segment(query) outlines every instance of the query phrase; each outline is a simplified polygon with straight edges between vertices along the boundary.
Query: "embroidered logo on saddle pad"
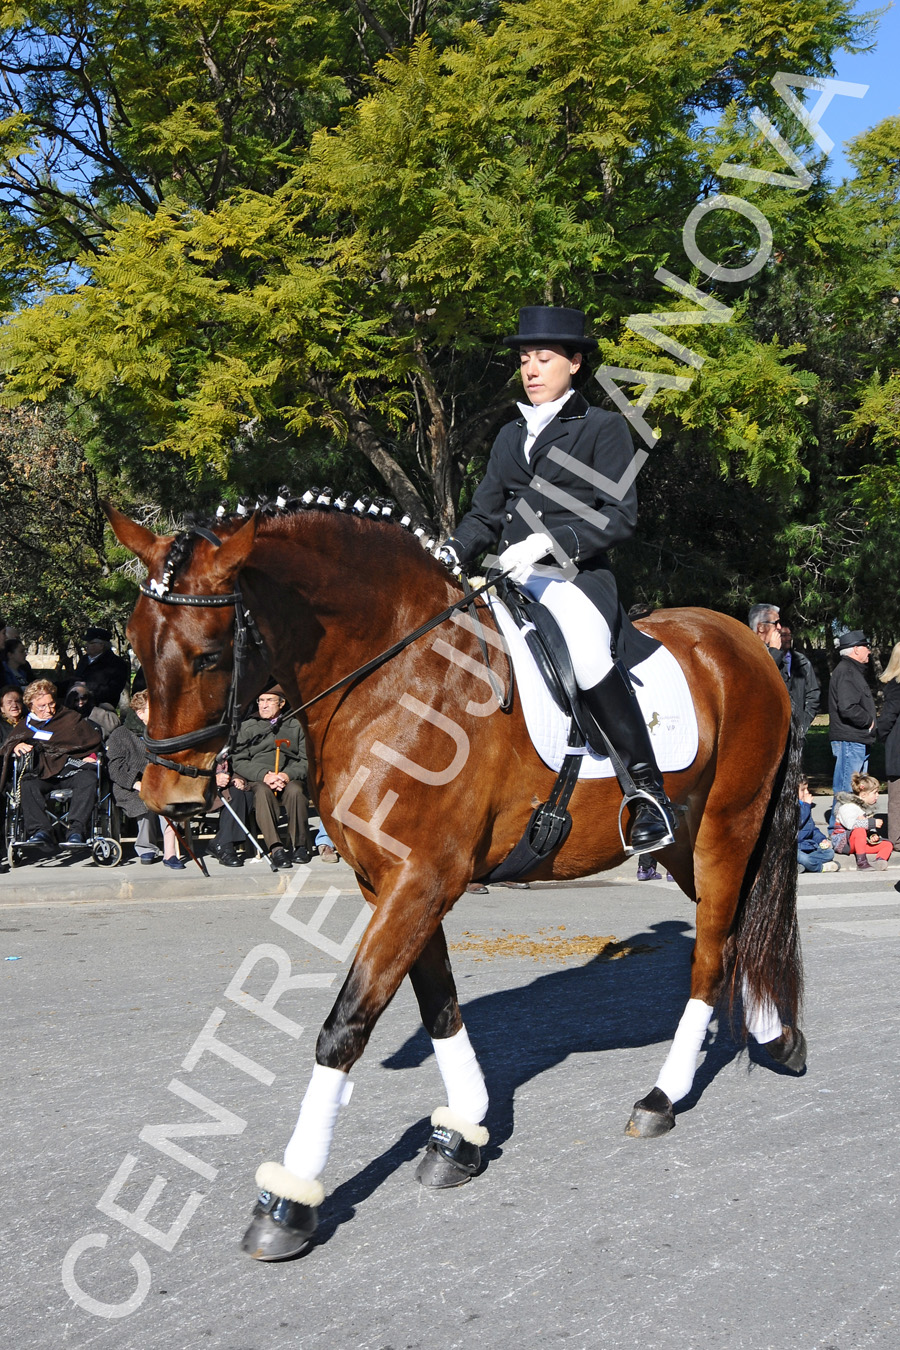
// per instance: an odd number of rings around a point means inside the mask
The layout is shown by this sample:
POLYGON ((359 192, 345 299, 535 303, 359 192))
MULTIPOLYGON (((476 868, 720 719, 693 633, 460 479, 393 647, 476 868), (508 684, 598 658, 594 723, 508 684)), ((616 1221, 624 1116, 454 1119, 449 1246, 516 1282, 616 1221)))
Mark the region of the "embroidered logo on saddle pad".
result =
MULTIPOLYGON (((698 727, 690 692, 682 669, 668 650, 661 648, 632 669, 631 676, 661 771, 671 772, 687 768, 693 761, 698 751, 698 727)), ((490 602, 501 632, 508 645, 528 731, 537 753, 549 768, 558 771, 566 754, 569 725, 568 720, 552 698, 521 633, 503 603, 491 596, 490 602)), ((614 777, 610 758, 585 751, 579 777, 585 779, 614 777)))

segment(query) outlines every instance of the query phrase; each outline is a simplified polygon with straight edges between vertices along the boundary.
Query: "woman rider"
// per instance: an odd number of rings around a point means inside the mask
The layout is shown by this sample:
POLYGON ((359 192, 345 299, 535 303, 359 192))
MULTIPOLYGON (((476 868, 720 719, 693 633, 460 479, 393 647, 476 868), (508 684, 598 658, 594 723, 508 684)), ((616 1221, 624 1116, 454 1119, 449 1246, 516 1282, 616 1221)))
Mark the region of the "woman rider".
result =
MULTIPOLYGON (((485 476, 474 495, 472 506, 444 546, 442 557, 454 564, 466 565, 499 539, 501 551, 495 565, 553 614, 569 647, 577 683, 590 712, 624 764, 641 795, 628 797, 632 817, 631 848, 642 853, 671 843, 675 824, 645 722, 622 660, 633 666, 658 646, 631 626, 621 608, 606 550, 632 537, 636 521, 637 499, 633 483, 633 445, 625 417, 589 405, 572 384, 585 352, 597 348, 596 340, 584 336, 584 313, 574 308, 534 306, 520 309, 519 331, 504 341, 519 350, 521 376, 529 404, 518 403, 522 417, 502 428, 492 448, 485 476), (548 565, 536 565, 552 553, 548 565)), ((606 754, 603 743, 592 748, 606 754)))

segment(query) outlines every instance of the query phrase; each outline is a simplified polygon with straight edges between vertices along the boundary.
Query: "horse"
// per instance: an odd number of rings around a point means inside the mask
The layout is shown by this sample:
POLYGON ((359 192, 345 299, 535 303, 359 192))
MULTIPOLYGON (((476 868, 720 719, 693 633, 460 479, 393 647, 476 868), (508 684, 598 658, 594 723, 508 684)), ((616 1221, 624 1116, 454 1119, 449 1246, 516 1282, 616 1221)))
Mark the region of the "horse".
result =
MULTIPOLYGON (((148 569, 127 630, 146 675, 151 703, 142 794, 150 809, 180 820, 201 812, 211 796, 215 766, 246 702, 274 678, 301 717, 307 740, 310 794, 339 853, 349 863, 373 912, 345 981, 318 1036, 312 1077, 282 1162, 265 1162, 255 1174, 260 1193, 242 1246, 255 1258, 275 1261, 307 1250, 325 1194, 321 1180, 340 1105, 348 1099, 348 1073, 364 1051, 376 1021, 408 974, 447 1090, 448 1105, 436 1108, 417 1180, 436 1189, 467 1183, 480 1170, 489 1098, 461 1014, 441 921, 465 889, 508 857, 555 779, 532 747, 519 701, 502 697, 511 673, 488 605, 465 597, 458 579, 395 520, 292 502, 160 537, 107 504, 112 530, 148 569)), ((664 780, 679 817, 674 841, 658 856, 697 909, 689 997, 655 1087, 635 1103, 625 1132, 644 1139, 664 1134, 675 1125, 674 1105, 689 1093, 710 1018, 719 1001, 742 1009, 743 1025, 777 1064, 799 1074, 806 1065, 806 1042, 796 1023, 803 985, 796 911, 796 846, 799 745, 786 686, 767 649, 751 631, 730 617, 700 608, 655 611, 639 625, 668 648, 684 671, 698 718, 699 746, 692 764, 664 780)), ((616 867, 628 856, 617 825, 621 792, 614 778, 576 782, 569 804, 573 827, 561 847, 535 867, 528 879, 564 881, 616 867)))

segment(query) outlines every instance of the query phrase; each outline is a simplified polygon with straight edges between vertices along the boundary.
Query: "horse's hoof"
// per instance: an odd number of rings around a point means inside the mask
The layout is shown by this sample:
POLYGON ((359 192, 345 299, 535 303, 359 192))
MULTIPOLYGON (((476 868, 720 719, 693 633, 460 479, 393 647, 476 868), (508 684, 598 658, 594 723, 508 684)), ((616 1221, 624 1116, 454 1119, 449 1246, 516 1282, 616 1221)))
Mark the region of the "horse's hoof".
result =
POLYGON ((470 1180, 480 1167, 481 1155, 479 1146, 469 1142, 458 1132, 442 1126, 435 1126, 432 1131, 425 1153, 416 1171, 416 1179, 423 1185, 432 1189, 442 1189, 461 1186, 470 1180))
POLYGON ((672 1102, 663 1091, 655 1087, 647 1096, 635 1103, 631 1116, 625 1128, 626 1135, 637 1138, 654 1138, 668 1133, 676 1125, 672 1102))
POLYGON ((252 1220, 241 1242, 241 1249, 254 1259, 264 1261, 280 1261, 301 1255, 310 1245, 317 1226, 317 1208, 283 1198, 262 1190, 254 1207, 252 1220))
POLYGON ((805 1068, 807 1057, 807 1045, 802 1031, 789 1026, 785 1026, 780 1037, 770 1042, 764 1044, 762 1048, 778 1063, 789 1070, 799 1073, 805 1068))

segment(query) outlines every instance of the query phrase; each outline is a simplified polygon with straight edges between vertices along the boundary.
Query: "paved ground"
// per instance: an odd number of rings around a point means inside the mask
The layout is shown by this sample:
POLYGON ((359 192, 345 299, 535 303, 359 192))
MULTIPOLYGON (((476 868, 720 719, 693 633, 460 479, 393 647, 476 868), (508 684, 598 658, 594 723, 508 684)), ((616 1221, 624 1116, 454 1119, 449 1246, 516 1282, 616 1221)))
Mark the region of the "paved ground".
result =
POLYGON ((386 1014, 355 1077, 326 1175, 320 1244, 301 1262, 263 1267, 237 1248, 253 1202, 253 1171, 261 1159, 280 1156, 310 1071, 315 1035, 347 968, 346 944, 362 911, 348 869, 314 864, 276 877, 262 867, 169 875, 156 868, 33 867, 0 877, 0 967, 5 983, 2 1340, 7 1346, 153 1350, 441 1350, 526 1347, 771 1350, 894 1350, 900 1342, 897 1302, 897 979, 900 950, 900 871, 801 878, 810 1068, 799 1080, 764 1065, 714 1025, 691 1097, 680 1107, 677 1129, 661 1141, 630 1141, 622 1131, 633 1100, 652 1086, 686 996, 693 909, 672 884, 634 882, 633 865, 593 882, 463 898, 447 925, 467 1023, 482 1057, 492 1097, 487 1171, 466 1188, 437 1196, 422 1191, 412 1175, 441 1086, 406 987, 386 1014), (577 937, 616 937, 616 960, 579 953, 551 960, 577 937), (279 949, 288 954, 293 985, 268 1007, 279 949), (216 1117, 219 1134, 189 1135, 189 1123, 216 1117), (332 885, 344 890, 326 914, 318 908, 332 885), (184 1121, 181 1135, 153 1128, 184 1121))

